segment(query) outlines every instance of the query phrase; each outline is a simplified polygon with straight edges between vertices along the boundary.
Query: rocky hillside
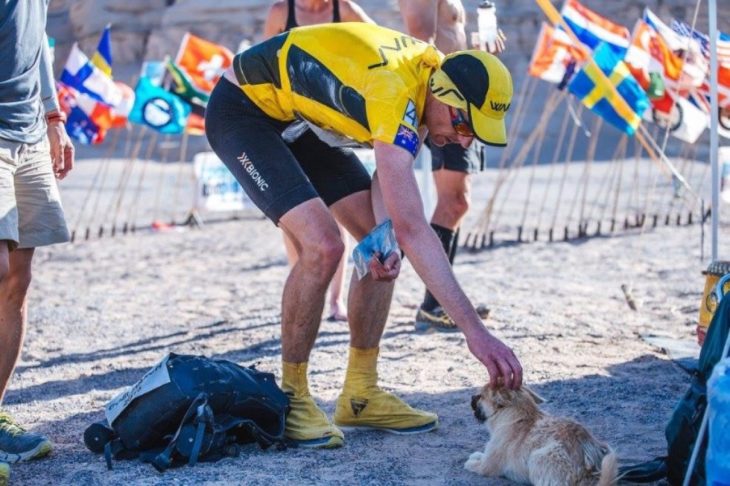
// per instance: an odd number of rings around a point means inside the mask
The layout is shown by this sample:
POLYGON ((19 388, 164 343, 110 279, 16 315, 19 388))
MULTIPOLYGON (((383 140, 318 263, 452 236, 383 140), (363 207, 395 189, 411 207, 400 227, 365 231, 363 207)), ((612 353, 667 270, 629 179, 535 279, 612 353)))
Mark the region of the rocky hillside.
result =
MULTIPOLYGON (((161 59, 166 55, 174 55, 184 34, 188 32, 222 44, 235 51, 242 42, 261 41, 264 19, 273 0, 50 0, 48 32, 57 39, 56 56, 56 71, 60 71, 73 42, 78 40, 83 51, 90 55, 95 49, 99 35, 107 23, 112 23, 112 41, 115 75, 118 80, 132 82, 143 60, 161 59)), ((508 39, 506 52, 501 56, 513 74, 516 95, 513 106, 522 102, 519 89, 527 77, 526 70, 544 15, 533 0, 493 0, 497 3, 499 22, 508 39)), ((630 28, 647 5, 667 23, 672 17, 691 22, 695 5, 687 0, 610 0, 581 0, 585 5, 603 15, 630 28)), ((360 0, 359 4, 379 23, 392 28, 403 29, 397 0, 360 0)), ((542 108, 533 101, 516 133, 517 146, 527 138, 537 123, 542 108)), ((549 125, 539 158, 543 162, 550 158, 558 132, 563 109, 549 125)), ((611 158, 618 133, 610 127, 606 137, 602 131, 596 157, 600 159, 611 158)), ((730 33, 730 1, 722 0, 718 2, 718 23, 721 30, 730 33)), ((476 31, 476 7, 480 0, 463 0, 468 14, 468 31, 476 31)), ((585 157, 589 137, 577 137, 574 157, 585 157)), ((697 25, 700 30, 707 32, 706 0, 701 2, 697 25)), ((531 100, 544 100, 549 90, 547 83, 541 83, 531 100)), ((701 139, 696 155, 701 159, 705 153, 706 139, 701 139)), ((682 148, 670 144, 667 154, 678 154, 682 148)), ((204 144, 204 137, 195 137, 195 144, 204 144)), ((191 153, 198 151, 201 147, 193 146, 191 153)), ((558 7, 563 1, 552 0, 558 7)))
MULTIPOLYGON (((72 43, 77 40, 85 52, 90 53, 94 50, 99 34, 107 23, 112 23, 113 53, 115 64, 138 63, 146 59, 159 59, 168 54, 174 54, 186 31, 225 45, 235 51, 241 42, 260 40, 264 21, 271 0, 51 0, 48 31, 57 39, 57 68, 62 64, 72 43)), ((504 60, 513 69, 519 68, 528 61, 543 14, 533 0, 496 0, 500 24, 508 38, 508 50, 504 60)), ((653 0, 644 2, 635 0, 583 0, 586 6, 630 28, 647 5, 664 19, 677 18, 691 20, 695 4, 686 0, 653 0)), ((360 0, 360 4, 380 24, 399 29, 403 28, 396 0, 360 0)), ((730 2, 718 1, 719 22, 721 30, 730 31, 730 2)), ((479 0, 463 0, 469 16, 468 30, 476 30, 476 6, 479 0)), ((706 2, 703 0, 697 24, 701 30, 707 31, 706 2)))

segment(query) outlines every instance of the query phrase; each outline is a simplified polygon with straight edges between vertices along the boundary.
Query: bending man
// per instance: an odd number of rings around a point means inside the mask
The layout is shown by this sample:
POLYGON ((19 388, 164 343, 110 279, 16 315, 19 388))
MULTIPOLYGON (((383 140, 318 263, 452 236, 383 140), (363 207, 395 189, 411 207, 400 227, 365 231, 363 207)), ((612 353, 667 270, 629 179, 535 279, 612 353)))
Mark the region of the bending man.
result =
POLYGON ((359 242, 386 216, 392 219, 398 241, 417 272, 464 333, 469 350, 487 367, 492 385, 521 386, 522 368, 512 351, 487 330, 454 277, 441 244, 426 220, 413 171, 414 158, 427 131, 435 144, 458 143, 466 147, 476 138, 505 144, 504 116, 512 95, 511 76, 496 57, 477 51, 459 52, 445 58, 434 47, 396 31, 360 22, 304 27, 280 34, 239 54, 212 93, 206 112, 206 130, 211 146, 236 177, 256 205, 293 240, 299 250, 299 260, 288 275, 282 301, 282 388, 292 397, 286 436, 306 447, 336 447, 342 445, 345 437, 338 426, 379 429, 402 434, 426 432, 439 426, 436 414, 414 409, 377 386, 377 356, 392 297, 393 281, 400 271, 400 256, 395 251, 382 260, 372 258, 369 276, 351 282, 348 304, 350 339, 349 362, 343 390, 338 399, 333 424, 317 406, 308 391, 307 364, 316 337, 328 284, 344 251, 337 225, 338 220, 359 242), (364 167, 351 151, 333 145, 357 143, 374 146, 377 171, 372 183, 364 167), (314 156, 302 152, 297 136, 303 129, 310 128, 322 139, 314 156))

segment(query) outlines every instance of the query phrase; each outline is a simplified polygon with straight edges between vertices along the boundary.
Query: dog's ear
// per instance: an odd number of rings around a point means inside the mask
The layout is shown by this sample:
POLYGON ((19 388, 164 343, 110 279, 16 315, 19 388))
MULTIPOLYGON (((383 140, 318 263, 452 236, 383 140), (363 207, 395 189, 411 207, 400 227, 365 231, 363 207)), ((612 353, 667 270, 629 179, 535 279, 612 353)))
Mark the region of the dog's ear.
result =
POLYGON ((490 390, 490 393, 492 397, 492 402, 495 407, 499 409, 504 408, 508 406, 512 403, 514 398, 511 390, 504 388, 498 388, 490 390))
POLYGON ((545 402, 546 400, 535 392, 530 388, 526 385, 523 385, 522 388, 535 402, 536 404, 540 404, 545 402))

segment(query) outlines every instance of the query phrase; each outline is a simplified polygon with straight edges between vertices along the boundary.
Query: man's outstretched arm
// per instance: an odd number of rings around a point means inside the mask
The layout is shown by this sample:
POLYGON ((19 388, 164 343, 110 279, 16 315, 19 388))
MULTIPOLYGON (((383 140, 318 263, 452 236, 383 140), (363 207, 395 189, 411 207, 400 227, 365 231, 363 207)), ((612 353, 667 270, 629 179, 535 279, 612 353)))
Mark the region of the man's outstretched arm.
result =
POLYGON ((384 205, 393 222, 398 242, 418 274, 452 319, 465 335, 469 349, 488 369, 491 386, 505 385, 510 388, 518 388, 522 382, 522 369, 519 361, 511 350, 487 330, 455 278, 441 244, 426 220, 413 170, 413 158, 407 151, 391 144, 376 141, 374 145, 379 183, 384 205))

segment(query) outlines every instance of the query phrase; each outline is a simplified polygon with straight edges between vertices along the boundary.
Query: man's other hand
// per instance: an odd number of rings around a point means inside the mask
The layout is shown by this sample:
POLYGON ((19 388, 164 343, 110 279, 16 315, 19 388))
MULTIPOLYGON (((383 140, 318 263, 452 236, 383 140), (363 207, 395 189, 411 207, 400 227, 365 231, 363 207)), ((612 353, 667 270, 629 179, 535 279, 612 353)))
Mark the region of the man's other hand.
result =
POLYGON ((401 266, 401 259, 398 251, 392 251, 385 260, 381 263, 379 254, 375 254, 370 261, 369 268, 373 279, 377 281, 393 281, 398 277, 401 266))

